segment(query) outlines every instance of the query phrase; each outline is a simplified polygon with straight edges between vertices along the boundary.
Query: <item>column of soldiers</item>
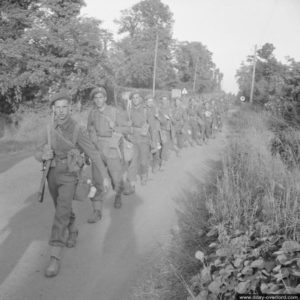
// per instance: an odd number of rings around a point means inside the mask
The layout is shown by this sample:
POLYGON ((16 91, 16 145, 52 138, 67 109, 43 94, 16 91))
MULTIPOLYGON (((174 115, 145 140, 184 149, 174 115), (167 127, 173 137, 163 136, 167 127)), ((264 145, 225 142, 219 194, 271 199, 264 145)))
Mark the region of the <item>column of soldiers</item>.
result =
POLYGON ((88 219, 88 223, 95 223, 102 219, 102 204, 111 186, 115 193, 113 206, 117 209, 121 208, 123 195, 129 195, 135 192, 135 185, 139 179, 141 184, 146 186, 150 169, 153 174, 163 170, 173 150, 178 156, 184 147, 201 145, 207 142, 209 138, 214 138, 217 131, 222 130, 222 117, 225 107, 225 100, 218 98, 207 98, 169 99, 166 95, 158 99, 150 95, 144 98, 137 92, 132 93, 130 97, 119 97, 117 106, 108 105, 107 91, 102 87, 96 87, 91 91, 90 100, 93 106, 89 113, 86 130, 79 126, 71 116, 71 97, 67 94, 61 93, 54 95, 51 101, 51 106, 55 115, 55 120, 44 136, 36 151, 36 159, 42 162, 51 161, 51 167, 47 177, 49 189, 54 202, 55 214, 49 242, 50 248, 50 260, 45 272, 45 277, 54 277, 59 273, 63 248, 68 247, 75 247, 78 234, 78 230, 75 224, 75 215, 72 208, 72 202, 75 196, 75 192, 84 162, 82 154, 88 155, 91 164, 92 180, 96 192, 91 198, 92 213, 88 219))

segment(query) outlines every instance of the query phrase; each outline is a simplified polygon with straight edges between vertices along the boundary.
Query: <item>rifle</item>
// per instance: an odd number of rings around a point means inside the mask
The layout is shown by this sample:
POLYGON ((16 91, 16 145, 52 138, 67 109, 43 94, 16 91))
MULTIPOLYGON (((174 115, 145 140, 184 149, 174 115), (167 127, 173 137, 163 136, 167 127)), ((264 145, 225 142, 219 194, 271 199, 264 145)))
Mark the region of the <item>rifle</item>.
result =
MULTIPOLYGON (((44 198, 45 185, 46 181, 50 168, 52 160, 53 159, 51 159, 44 162, 43 161, 43 166, 42 170, 43 172, 42 177, 40 183, 39 189, 37 193, 37 196, 38 202, 42 203, 44 198)), ((54 111, 53 109, 52 113, 50 126, 47 127, 47 134, 48 144, 51 149, 51 129, 53 124, 54 118, 54 111)))

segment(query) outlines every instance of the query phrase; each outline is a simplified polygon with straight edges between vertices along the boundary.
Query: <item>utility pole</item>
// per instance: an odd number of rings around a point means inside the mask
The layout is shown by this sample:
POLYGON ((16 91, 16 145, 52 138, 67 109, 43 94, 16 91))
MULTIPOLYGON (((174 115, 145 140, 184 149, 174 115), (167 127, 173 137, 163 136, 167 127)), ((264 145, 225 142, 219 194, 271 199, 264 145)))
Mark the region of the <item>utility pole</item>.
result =
POLYGON ((253 65, 252 80, 251 85, 250 100, 251 105, 253 102, 253 97, 254 87, 255 77, 256 61, 257 49, 257 45, 255 45, 254 50, 254 60, 253 65))
POLYGON ((156 30, 156 35, 155 52, 154 60, 153 75, 153 83, 152 96, 155 97, 155 88, 156 76, 157 60, 158 44, 158 30, 156 30))
POLYGON ((194 72, 194 76, 193 87, 193 93, 195 93, 196 82, 197 72, 199 57, 198 55, 197 59, 194 72))

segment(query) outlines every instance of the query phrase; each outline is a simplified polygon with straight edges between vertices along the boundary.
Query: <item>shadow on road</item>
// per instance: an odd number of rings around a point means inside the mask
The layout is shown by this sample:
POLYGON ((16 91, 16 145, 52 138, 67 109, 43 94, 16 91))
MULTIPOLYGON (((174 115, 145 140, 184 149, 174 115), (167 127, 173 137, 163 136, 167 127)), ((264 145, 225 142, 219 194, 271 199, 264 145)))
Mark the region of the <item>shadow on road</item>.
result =
MULTIPOLYGON (((37 240, 41 241, 45 241, 48 239, 49 229, 49 224, 52 218, 51 214, 54 210, 49 208, 49 203, 38 204, 36 201, 35 193, 24 201, 25 207, 12 217, 7 225, 0 233, 4 235, 7 231, 7 236, 0 246, 0 264, 1 268, 0 275, 0 284, 4 281, 20 260, 26 250, 32 242, 37 240)), ((48 196, 45 197, 46 202, 50 202, 48 196)), ((23 202, 21 198, 19 202, 23 202)))

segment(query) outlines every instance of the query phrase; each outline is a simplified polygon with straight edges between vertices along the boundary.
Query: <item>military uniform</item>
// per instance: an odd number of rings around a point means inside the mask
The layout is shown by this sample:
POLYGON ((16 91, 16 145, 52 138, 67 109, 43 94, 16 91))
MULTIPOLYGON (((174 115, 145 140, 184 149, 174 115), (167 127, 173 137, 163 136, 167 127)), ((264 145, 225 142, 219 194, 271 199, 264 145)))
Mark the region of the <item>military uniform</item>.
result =
POLYGON ((157 107, 153 106, 154 107, 147 107, 147 118, 149 125, 150 139, 151 139, 150 143, 151 147, 152 165, 152 171, 155 173, 158 169, 161 163, 160 158, 161 160, 160 153, 161 148, 160 127, 160 123, 157 117, 158 113, 158 111, 157 107))
POLYGON ((197 109, 195 105, 191 103, 188 105, 187 112, 191 134, 191 136, 194 142, 195 142, 198 144, 200 144, 199 133, 198 120, 197 109))
POLYGON ((161 153, 161 161, 167 161, 169 157, 170 153, 170 149, 172 148, 172 141, 174 140, 174 136, 172 130, 171 112, 169 108, 170 107, 161 107, 158 114, 158 118, 160 122, 160 130, 162 146, 161 153))
POLYGON ((207 103, 205 107, 204 116, 205 126, 205 130, 206 138, 208 138, 212 137, 213 131, 213 114, 211 109, 208 103, 207 103))
MULTIPOLYGON (((53 127, 50 131, 51 141, 51 145, 54 155, 47 179, 50 193, 53 199, 55 208, 55 214, 50 236, 49 243, 52 247, 51 258, 60 259, 61 249, 68 245, 70 238, 74 240, 74 235, 78 232, 75 226, 75 215, 72 209, 72 201, 74 198, 76 187, 78 180, 78 172, 71 169, 69 162, 70 153, 76 149, 82 151, 90 157, 95 167, 103 179, 109 177, 99 154, 90 140, 86 132, 69 116, 63 123, 55 122, 53 127), (69 235, 65 236, 68 230, 69 235), (76 135, 75 140, 73 135, 76 135)), ((35 155, 37 160, 42 161, 44 149, 48 142, 46 131, 37 148, 35 155)), ((60 266, 54 263, 54 269, 47 270, 45 275, 49 277, 57 275, 60 266)), ((72 243, 68 246, 75 246, 72 243)))
POLYGON ((150 143, 149 126, 147 118, 147 114, 146 110, 142 104, 136 106, 132 106, 130 110, 130 117, 132 124, 132 141, 134 145, 134 155, 131 163, 128 170, 128 176, 130 181, 135 182, 138 174, 141 176, 142 184, 145 184, 147 180, 149 166, 150 156, 150 143))
POLYGON ((201 138, 202 142, 206 142, 205 126, 205 122, 204 109, 202 104, 200 103, 197 108, 197 122, 199 130, 200 136, 200 140, 201 138))
MULTIPOLYGON (((104 108, 101 112, 96 106, 89 112, 87 127, 92 141, 100 153, 103 161, 108 171, 114 189, 116 193, 115 206, 119 207, 121 206, 120 199, 123 188, 123 160, 121 151, 122 143, 122 135, 115 132, 115 128, 117 121, 117 113, 116 108, 106 104, 104 108)), ((103 189, 100 183, 101 175, 93 163, 92 165, 92 175, 97 191, 95 197, 91 200, 103 203, 103 189)))
POLYGON ((172 114, 172 121, 176 137, 177 145, 180 149, 184 147, 185 137, 185 131, 184 129, 187 116, 183 108, 179 106, 174 108, 172 114))

